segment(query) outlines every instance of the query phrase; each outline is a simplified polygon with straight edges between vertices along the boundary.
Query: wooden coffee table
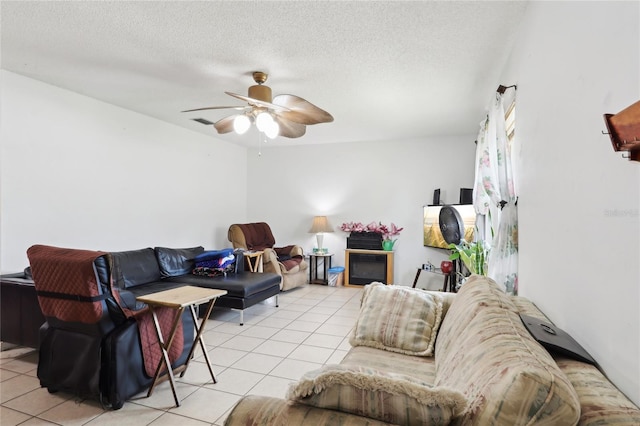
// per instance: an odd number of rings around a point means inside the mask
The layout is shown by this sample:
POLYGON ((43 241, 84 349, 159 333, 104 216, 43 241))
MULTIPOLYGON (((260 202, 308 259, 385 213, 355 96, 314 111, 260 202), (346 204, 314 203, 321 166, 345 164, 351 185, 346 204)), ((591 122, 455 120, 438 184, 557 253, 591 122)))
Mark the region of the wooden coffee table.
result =
POLYGON ((190 286, 185 286, 137 297, 138 300, 147 304, 151 311, 158 340, 162 353, 162 357, 157 368, 151 385, 148 392, 147 397, 151 396, 157 383, 166 379, 159 380, 163 364, 167 367, 167 371, 176 406, 181 406, 175 387, 174 373, 181 373, 180 377, 184 376, 194 352, 197 342, 199 343, 212 379, 215 384, 216 380, 202 335, 206 321, 211 313, 216 299, 227 294, 227 290, 221 290, 190 286), (168 355, 168 351, 172 344, 183 313, 188 306, 196 332, 194 342, 184 365, 173 370, 168 355), (171 331, 167 339, 163 338, 162 333, 155 309, 160 307, 166 307, 175 310, 175 317, 172 324, 171 331), (197 320, 196 305, 208 303, 206 311, 199 325, 197 320))

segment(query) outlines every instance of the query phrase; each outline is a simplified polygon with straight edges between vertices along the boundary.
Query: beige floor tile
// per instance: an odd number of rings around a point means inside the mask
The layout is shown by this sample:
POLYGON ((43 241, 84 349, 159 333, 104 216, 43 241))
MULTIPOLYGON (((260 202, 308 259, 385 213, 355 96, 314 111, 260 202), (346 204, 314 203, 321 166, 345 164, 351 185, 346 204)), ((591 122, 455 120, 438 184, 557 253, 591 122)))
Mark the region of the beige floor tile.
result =
POLYGON ((199 389, 185 398, 181 406, 172 408, 169 412, 175 414, 210 423, 213 423, 238 401, 241 397, 240 396, 203 387, 199 389))
POLYGON ((332 316, 332 315, 307 312, 301 315, 298 319, 298 320, 303 321, 315 322, 319 323, 323 323, 328 319, 332 316))
POLYGON ((0 342, 0 347, 3 349, 0 353, 0 365, 11 360, 22 357, 31 353, 37 353, 36 349, 25 347, 19 346, 3 342, 0 342))
POLYGON ((325 364, 340 364, 348 352, 349 351, 341 350, 336 349, 332 354, 325 362, 325 364))
POLYGON ((315 346, 333 349, 337 349, 343 340, 343 338, 339 336, 328 335, 318 334, 314 333, 307 338, 304 342, 305 345, 315 346))
POLYGON ((272 335, 271 339, 277 341, 281 341, 291 343, 301 343, 312 334, 307 332, 292 330, 281 330, 273 336, 272 335))
POLYGON ((31 416, 24 413, 19 412, 3 406, 0 409, 0 421, 3 426, 14 426, 22 423, 31 417, 31 416))
POLYGON ((31 417, 30 419, 20 424, 20 426, 59 426, 55 423, 54 423, 35 417, 31 417))
POLYGON ((226 308, 215 307, 209 318, 210 319, 227 322, 239 322, 239 312, 226 308))
POLYGON ((297 380, 304 374, 308 372, 322 367, 323 363, 317 363, 287 358, 275 367, 268 375, 294 380, 297 380))
POLYGON ((227 367, 231 365, 236 362, 249 352, 237 350, 229 348, 220 347, 216 347, 216 348, 209 350, 209 356, 211 363, 217 365, 227 367))
MULTIPOLYGON (((310 298, 305 298, 297 300, 294 305, 301 305, 310 307, 315 306, 318 304, 319 300, 314 298, 308 297, 310 298)), ((287 309, 291 309, 291 306, 288 306, 287 309)))
POLYGON ((0 395, 0 403, 4 404, 9 401, 19 396, 40 388, 39 380, 33 377, 25 375, 19 375, 3 382, 0 386, 1 390, 0 395))
POLYGON ((292 330, 308 332, 314 332, 319 326, 320 328, 321 323, 296 320, 283 328, 288 330, 292 330))
POLYGON ((218 376, 218 382, 214 385, 206 385, 211 389, 227 392, 239 395, 244 395, 260 381, 264 376, 264 374, 230 368, 228 368, 218 376))
POLYGON ((89 400, 78 400, 70 399, 40 414, 38 417, 55 423, 67 426, 78 426, 82 425, 104 413, 105 411, 97 401, 89 400))
POLYGON ((333 308, 336 310, 342 308, 346 301, 344 298, 336 298, 336 297, 332 295, 323 300, 321 306, 327 308, 333 308))
POLYGON ((15 377, 20 374, 12 371, 1 369, 0 370, 0 383, 11 378, 15 377))
MULTIPOLYGON (((175 406, 175 401, 169 380, 156 385, 151 396, 147 397, 147 390, 131 399, 131 402, 148 407, 163 410, 167 410, 175 406)), ((192 393, 200 388, 185 382, 176 380, 176 391, 178 398, 181 402, 192 393)), ((207 371, 207 375, 210 384, 212 382, 207 371)))
POLYGON ((284 306, 281 305, 281 308, 283 308, 289 311, 302 312, 307 312, 312 306, 300 304, 294 303, 296 304, 291 304, 284 306))
POLYGON ((299 345, 295 343, 279 342, 280 341, 267 340, 259 346, 253 350, 253 353, 257 353, 276 356, 281 357, 286 357, 299 345))
POLYGON ((254 353, 250 353, 232 365, 233 368, 263 374, 267 374, 277 365, 283 360, 283 358, 269 355, 254 353))
POLYGON ((38 388, 19 396, 3 404, 5 406, 14 410, 35 416, 61 404, 72 397, 70 395, 62 392, 58 392, 54 394, 49 393, 45 388, 38 388))
POLYGON ((224 333, 229 334, 235 336, 242 332, 247 328, 244 326, 240 326, 238 322, 228 322, 224 324, 217 327, 212 330, 214 332, 224 333))
POLYGON ((304 344, 297 347, 287 358, 318 363, 325 363, 329 357, 333 354, 334 350, 329 348, 321 348, 321 347, 305 345, 304 344))
POLYGON ((345 337, 350 333, 352 329, 352 325, 342 325, 326 324, 322 324, 315 332, 315 333, 332 335, 336 336, 345 337))
POLYGON ((324 322, 324 324, 335 325, 346 325, 351 326, 355 325, 356 321, 356 319, 354 318, 342 316, 333 315, 333 316, 328 319, 328 320, 324 322))
POLYGON ((249 328, 248 328, 239 335, 241 336, 254 337, 262 339, 267 339, 277 332, 279 332, 277 328, 266 327, 259 325, 255 325, 249 328))
POLYGON ((122 426, 134 426, 147 425, 162 415, 163 411, 152 408, 135 403, 126 402, 120 410, 110 410, 104 411, 101 415, 84 424, 87 426, 111 426, 115 425, 122 426))
POLYGON ((210 424, 209 422, 202 421, 179 415, 167 412, 163 414, 155 420, 148 425, 151 426, 177 426, 175 425, 184 426, 206 426, 210 424))
POLYGON ((256 348, 258 346, 266 340, 254 337, 242 336, 236 336, 222 344, 218 347, 227 348, 246 351, 249 352, 256 348))
POLYGON ((11 371, 23 374, 37 369, 38 358, 36 354, 31 353, 20 358, 17 358, 2 364, 2 369, 11 371))
POLYGON ((272 396, 270 397, 284 398, 286 394, 287 389, 290 383, 295 382, 289 379, 278 377, 274 377, 269 375, 264 377, 257 385, 247 393, 253 395, 272 396))
POLYGON ((224 424, 227 418, 233 409, 233 406, 228 410, 212 424, 215 426, 224 426, 224 424))
MULTIPOLYGON (((183 377, 176 376, 176 380, 193 385, 200 386, 213 383, 209 370, 203 357, 198 360, 194 359, 190 363, 183 377)), ((211 359, 214 374, 216 378, 227 368, 215 365, 211 359)))
POLYGON ((278 311, 271 315, 272 318, 281 318, 293 320, 297 319, 301 314, 300 312, 281 308, 281 309, 276 310, 278 311))
POLYGON ((271 316, 271 317, 266 318, 258 323, 257 325, 265 327, 269 327, 279 329, 284 327, 289 324, 294 320, 290 319, 284 318, 279 318, 271 316))
POLYGON ((244 319, 244 326, 250 325, 254 325, 259 323, 263 320, 269 317, 270 316, 264 315, 247 315, 245 312, 244 319))
POLYGON ((349 351, 352 347, 349 341, 350 337, 349 335, 342 340, 340 344, 337 348, 339 350, 349 351))
POLYGON ((211 348, 215 346, 218 346, 232 338, 237 334, 231 334, 218 331, 214 330, 208 330, 206 328, 203 334, 204 340, 208 348, 211 348))
POLYGON ((308 312, 308 313, 312 314, 316 314, 329 315, 329 317, 334 314, 339 309, 337 308, 327 307, 326 303, 322 301, 322 304, 311 308, 308 312))

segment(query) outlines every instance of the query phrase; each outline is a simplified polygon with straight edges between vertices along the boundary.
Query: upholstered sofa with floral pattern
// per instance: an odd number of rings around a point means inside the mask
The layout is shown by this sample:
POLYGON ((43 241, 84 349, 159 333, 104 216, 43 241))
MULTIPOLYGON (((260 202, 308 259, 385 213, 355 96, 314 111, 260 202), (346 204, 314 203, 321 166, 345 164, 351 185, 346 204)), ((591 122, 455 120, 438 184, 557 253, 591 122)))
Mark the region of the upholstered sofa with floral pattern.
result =
POLYGON ((433 292, 375 283, 364 287, 359 315, 350 338, 352 348, 339 365, 329 365, 306 374, 297 382, 291 383, 285 399, 249 395, 240 400, 228 416, 225 425, 384 425, 548 425, 640 425, 640 410, 593 365, 549 352, 530 335, 520 317, 521 313, 549 321, 529 300, 504 294, 492 280, 473 275, 457 294, 433 292))

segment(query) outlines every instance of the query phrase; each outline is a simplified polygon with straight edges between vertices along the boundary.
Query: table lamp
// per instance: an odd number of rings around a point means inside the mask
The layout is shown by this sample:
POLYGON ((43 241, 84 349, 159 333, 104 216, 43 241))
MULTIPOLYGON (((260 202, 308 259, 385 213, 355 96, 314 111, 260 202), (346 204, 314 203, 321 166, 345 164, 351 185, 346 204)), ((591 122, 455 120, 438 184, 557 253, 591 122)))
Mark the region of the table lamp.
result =
POLYGON ((333 228, 330 225, 326 216, 315 216, 309 233, 316 233, 317 245, 317 253, 324 253, 323 244, 323 232, 334 232, 333 228))

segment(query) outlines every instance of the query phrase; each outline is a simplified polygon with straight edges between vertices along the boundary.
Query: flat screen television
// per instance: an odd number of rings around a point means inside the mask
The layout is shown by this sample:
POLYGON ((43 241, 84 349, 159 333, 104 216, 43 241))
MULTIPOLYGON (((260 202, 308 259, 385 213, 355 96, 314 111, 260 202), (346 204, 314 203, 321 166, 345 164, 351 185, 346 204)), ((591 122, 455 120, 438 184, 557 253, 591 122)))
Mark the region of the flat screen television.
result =
MULTIPOLYGON (((444 239, 440 230, 439 219, 440 210, 443 206, 432 205, 424 206, 423 220, 424 246, 438 248, 448 248, 448 244, 444 239)), ((474 206, 471 204, 465 204, 463 205, 452 205, 459 213, 464 223, 465 233, 464 239, 469 242, 473 241, 476 217, 474 206)))

